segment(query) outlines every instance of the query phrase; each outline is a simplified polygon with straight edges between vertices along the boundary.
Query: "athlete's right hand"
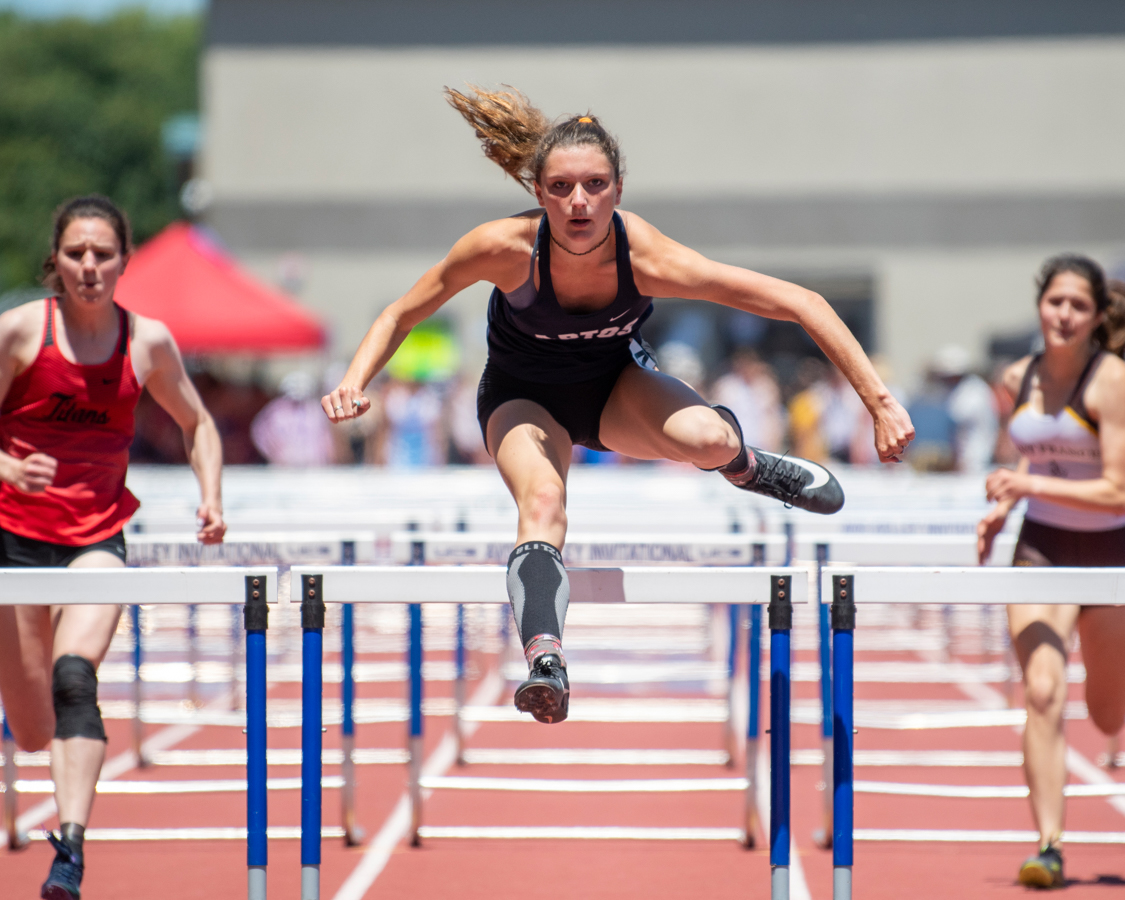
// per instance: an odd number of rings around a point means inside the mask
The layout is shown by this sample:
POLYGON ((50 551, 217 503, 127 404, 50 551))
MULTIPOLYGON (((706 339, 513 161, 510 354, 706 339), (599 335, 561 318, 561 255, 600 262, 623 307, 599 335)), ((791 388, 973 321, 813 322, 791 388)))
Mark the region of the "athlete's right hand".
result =
POLYGON ((982 566, 986 563, 990 556, 995 538, 1002 531, 1008 514, 1010 510, 1007 505, 1000 503, 988 512, 977 525, 977 543, 978 561, 982 566))
POLYGON ((40 493, 52 484, 57 472, 57 460, 45 454, 35 452, 22 459, 14 459, 10 478, 6 479, 16 489, 26 493, 40 493))
POLYGON ((366 412, 370 407, 370 401, 360 389, 342 384, 329 394, 321 398, 321 404, 330 422, 334 424, 355 418, 366 412))

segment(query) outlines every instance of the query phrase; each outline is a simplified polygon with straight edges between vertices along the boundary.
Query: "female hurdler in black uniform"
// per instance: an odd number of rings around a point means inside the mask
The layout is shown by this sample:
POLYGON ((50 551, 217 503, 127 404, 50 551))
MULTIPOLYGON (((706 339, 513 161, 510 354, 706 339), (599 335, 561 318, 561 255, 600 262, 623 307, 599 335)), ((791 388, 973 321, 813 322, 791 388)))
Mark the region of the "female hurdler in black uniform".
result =
POLYGON ((521 94, 475 91, 475 97, 448 90, 448 101, 473 125, 487 155, 534 194, 542 208, 481 225, 459 240, 447 256, 375 319, 340 385, 321 401, 332 423, 361 415, 369 407, 362 391, 414 327, 460 291, 481 280, 496 285, 489 305, 489 358, 480 383, 478 413, 487 447, 519 508, 518 543, 509 560, 508 591, 531 673, 515 694, 516 707, 547 723, 566 719, 569 691, 560 642, 570 588, 560 553, 566 533, 566 480, 573 443, 643 459, 669 459, 716 471, 736 485, 815 512, 834 513, 844 504, 837 481, 821 466, 744 446, 737 421, 728 409, 711 407, 685 383, 658 372, 639 340, 640 327, 651 312, 653 296, 699 299, 802 325, 856 389, 874 419, 875 442, 881 461, 896 461, 914 435, 909 417, 878 377, 854 337, 822 297, 798 286, 708 259, 670 239, 635 214, 615 212, 622 193, 622 162, 618 145, 593 116, 571 117, 552 125, 521 94))

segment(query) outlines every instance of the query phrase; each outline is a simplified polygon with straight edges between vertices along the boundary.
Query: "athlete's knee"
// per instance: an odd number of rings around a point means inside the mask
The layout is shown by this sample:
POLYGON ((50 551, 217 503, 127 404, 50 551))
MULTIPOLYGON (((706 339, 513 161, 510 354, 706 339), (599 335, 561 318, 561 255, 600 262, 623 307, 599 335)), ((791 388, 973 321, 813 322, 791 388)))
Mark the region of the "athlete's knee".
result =
POLYGON ((713 469, 726 464, 742 450, 737 431, 716 410, 699 408, 697 412, 697 420, 693 423, 691 449, 695 457, 692 461, 700 468, 713 469))
POLYGON ((567 520, 565 508, 565 490, 562 485, 552 482, 545 482, 534 487, 528 491, 520 505, 521 518, 541 526, 565 526, 567 520))
POLYGON ((60 657, 54 664, 52 675, 52 691, 56 722, 54 737, 60 739, 80 737, 107 741, 100 711, 97 704, 97 676, 94 664, 84 657, 73 654, 67 654, 60 657))
POLYGON ((1025 702, 1029 713, 1036 713, 1040 715, 1049 715, 1061 709, 1065 697, 1066 685, 1065 667, 1056 660, 1049 657, 1044 653, 1039 653, 1030 660, 1024 674, 1025 702))

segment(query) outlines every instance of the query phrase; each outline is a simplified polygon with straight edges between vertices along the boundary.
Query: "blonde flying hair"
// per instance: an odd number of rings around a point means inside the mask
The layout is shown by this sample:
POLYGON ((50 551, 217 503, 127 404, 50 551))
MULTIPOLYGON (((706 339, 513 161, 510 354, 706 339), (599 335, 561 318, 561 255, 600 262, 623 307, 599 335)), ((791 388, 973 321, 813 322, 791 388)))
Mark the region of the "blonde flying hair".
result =
POLYGON ((496 163, 530 193, 534 193, 534 184, 538 182, 548 156, 558 146, 592 145, 601 149, 613 168, 615 181, 619 181, 624 174, 624 163, 617 140, 605 130, 598 119, 591 114, 563 118, 553 124, 517 89, 493 92, 469 84, 472 96, 447 87, 445 93, 446 99, 474 129, 487 158, 496 163))

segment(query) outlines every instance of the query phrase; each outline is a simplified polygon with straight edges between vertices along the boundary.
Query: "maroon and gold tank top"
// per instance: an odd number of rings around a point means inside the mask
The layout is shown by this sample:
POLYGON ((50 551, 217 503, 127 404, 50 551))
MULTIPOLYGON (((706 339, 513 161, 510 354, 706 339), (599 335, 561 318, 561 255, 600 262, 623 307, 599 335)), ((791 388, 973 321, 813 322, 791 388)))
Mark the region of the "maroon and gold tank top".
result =
POLYGON ((0 528, 25 537, 70 546, 84 546, 107 538, 119 531, 141 504, 124 485, 130 449, 134 434, 134 410, 142 391, 131 362, 127 312, 119 307, 120 339, 112 356, 104 363, 93 365, 72 364, 63 357, 55 341, 54 317, 57 297, 45 300, 46 316, 41 347, 33 363, 14 379, 0 409, 0 450, 20 459, 39 451, 59 461, 55 482, 42 493, 26 494, 6 483, 0 484, 0 528))

